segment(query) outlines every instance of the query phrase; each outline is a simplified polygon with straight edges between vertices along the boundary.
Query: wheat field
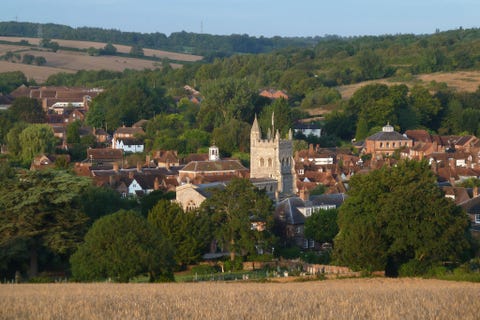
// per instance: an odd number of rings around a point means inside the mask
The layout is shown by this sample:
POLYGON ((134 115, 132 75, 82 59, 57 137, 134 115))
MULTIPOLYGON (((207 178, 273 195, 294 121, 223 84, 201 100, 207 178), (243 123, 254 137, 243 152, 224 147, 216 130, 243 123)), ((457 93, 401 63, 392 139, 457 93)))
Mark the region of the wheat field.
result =
POLYGON ((416 279, 393 279, 375 278, 373 279, 350 279, 309 282, 279 283, 212 282, 194 283, 150 284, 115 284, 107 283, 85 284, 0 284, 0 319, 480 319, 480 284, 416 279))

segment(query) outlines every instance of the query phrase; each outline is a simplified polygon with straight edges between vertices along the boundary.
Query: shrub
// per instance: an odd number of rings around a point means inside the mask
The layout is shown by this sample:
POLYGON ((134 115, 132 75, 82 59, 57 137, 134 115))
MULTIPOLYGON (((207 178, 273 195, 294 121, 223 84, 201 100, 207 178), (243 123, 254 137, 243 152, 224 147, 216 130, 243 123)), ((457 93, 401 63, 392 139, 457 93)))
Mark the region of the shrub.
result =
POLYGON ((420 276, 426 274, 429 269, 429 266, 424 262, 413 259, 400 266, 399 272, 399 276, 404 277, 409 277, 420 276))
POLYGON ((212 266, 208 265, 199 265, 192 267, 191 272, 193 274, 204 275, 208 275, 213 273, 217 273, 219 271, 217 267, 212 266))
POLYGON ((224 267, 225 271, 238 271, 243 270, 243 262, 241 257, 236 257, 234 261, 228 260, 227 259, 224 263, 224 267))

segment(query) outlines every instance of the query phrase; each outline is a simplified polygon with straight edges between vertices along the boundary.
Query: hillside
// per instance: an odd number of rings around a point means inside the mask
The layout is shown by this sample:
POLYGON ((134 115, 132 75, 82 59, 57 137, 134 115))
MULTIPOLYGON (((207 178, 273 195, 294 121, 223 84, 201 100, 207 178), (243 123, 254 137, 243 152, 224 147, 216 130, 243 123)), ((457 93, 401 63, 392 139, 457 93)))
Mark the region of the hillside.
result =
MULTIPOLYGON (((39 44, 40 39, 36 38, 6 37, 0 37, 0 41, 18 43, 22 40, 28 41, 29 45, 11 44, 0 44, 0 56, 5 55, 8 51, 22 55, 29 54, 35 56, 41 56, 45 58, 47 62, 44 66, 31 65, 7 61, 0 61, 0 72, 17 71, 21 71, 26 75, 28 79, 33 79, 38 82, 44 82, 50 75, 62 72, 72 73, 82 70, 100 70, 104 69, 114 71, 122 71, 126 69, 140 70, 147 69, 154 69, 160 67, 159 61, 120 56, 90 56, 85 52, 79 50, 85 50, 90 47, 99 48, 105 47, 106 43, 82 41, 62 40, 53 39, 52 41, 58 42, 61 47, 76 49, 79 51, 67 50, 58 50, 57 52, 45 51, 35 47, 39 44)), ((190 55, 158 50, 148 49, 144 49, 144 53, 146 57, 164 58, 180 62, 192 62, 202 60, 201 56, 190 55)), ((129 54, 130 47, 121 45, 115 45, 119 53, 129 54)), ((182 65, 178 63, 171 63, 172 67, 177 68, 182 65)))
POLYGON ((408 81, 397 81, 390 78, 366 81, 354 84, 336 87, 341 94, 343 99, 348 99, 360 88, 366 85, 376 83, 381 83, 389 85, 400 84, 404 84, 410 87, 414 86, 416 84, 428 85, 433 82, 440 83, 445 83, 449 87, 459 92, 474 92, 480 87, 480 71, 459 71, 455 72, 440 72, 425 74, 420 74, 412 77, 412 79, 408 81))

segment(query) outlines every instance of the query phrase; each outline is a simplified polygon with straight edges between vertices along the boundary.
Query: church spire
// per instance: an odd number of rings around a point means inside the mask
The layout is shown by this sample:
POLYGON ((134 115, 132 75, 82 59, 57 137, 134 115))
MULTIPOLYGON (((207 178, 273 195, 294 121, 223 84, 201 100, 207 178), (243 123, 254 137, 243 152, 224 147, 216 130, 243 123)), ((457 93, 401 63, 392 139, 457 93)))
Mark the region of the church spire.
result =
POLYGON ((271 129, 273 130, 271 130, 273 134, 275 131, 274 116, 274 111, 272 111, 272 117, 271 122, 272 126, 271 129))
POLYGON ((253 122, 251 130, 251 138, 260 139, 261 137, 260 129, 257 118, 257 115, 255 114, 254 122, 253 122))

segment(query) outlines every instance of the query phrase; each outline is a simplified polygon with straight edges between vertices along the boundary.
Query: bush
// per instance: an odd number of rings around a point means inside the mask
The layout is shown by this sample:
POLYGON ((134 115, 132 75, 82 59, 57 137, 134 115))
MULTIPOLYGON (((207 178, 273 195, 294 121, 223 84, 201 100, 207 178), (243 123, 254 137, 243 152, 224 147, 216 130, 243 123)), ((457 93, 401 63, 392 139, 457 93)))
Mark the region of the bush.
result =
POLYGON ((275 252, 277 257, 282 257, 286 259, 296 259, 300 257, 301 253, 301 249, 295 246, 291 246, 293 247, 280 248, 275 252))
POLYGON ((238 271, 243 270, 243 262, 241 257, 236 257, 234 261, 228 260, 227 259, 224 263, 224 270, 227 271, 238 271))
POLYGON ((429 266, 424 262, 413 259, 400 266, 399 272, 399 276, 404 277, 413 277, 418 276, 425 275, 429 269, 429 266))
POLYGON ((216 273, 219 271, 218 267, 216 267, 208 265, 199 265, 192 267, 191 272, 192 274, 203 275, 207 275, 211 274, 216 273))

